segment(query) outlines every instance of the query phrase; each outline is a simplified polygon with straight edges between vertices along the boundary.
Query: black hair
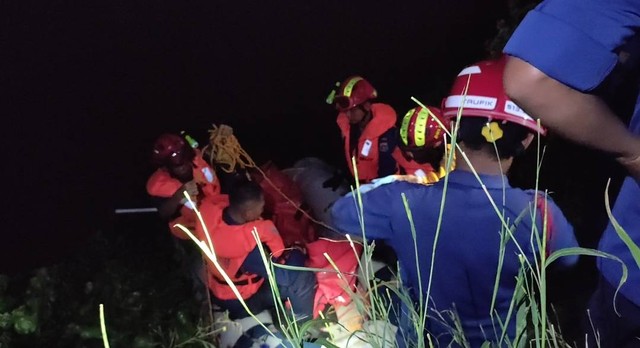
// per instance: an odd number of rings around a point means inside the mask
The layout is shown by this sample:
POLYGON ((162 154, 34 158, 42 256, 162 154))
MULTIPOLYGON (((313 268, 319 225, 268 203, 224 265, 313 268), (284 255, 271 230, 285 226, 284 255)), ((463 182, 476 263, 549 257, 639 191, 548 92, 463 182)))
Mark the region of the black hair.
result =
POLYGON ((414 148, 401 146, 399 145, 403 153, 406 152, 411 152, 414 161, 421 164, 429 163, 435 170, 439 169, 442 160, 444 156, 445 150, 445 143, 443 142, 442 144, 436 147, 424 148, 414 148))
POLYGON ((503 133, 502 137, 495 141, 495 146, 486 139, 482 133, 484 127, 486 127, 490 119, 483 117, 463 117, 460 121, 458 136, 458 141, 462 142, 471 149, 476 150, 480 150, 495 157, 497 148, 499 159, 506 159, 521 155, 525 149, 522 142, 532 131, 525 127, 516 123, 499 121, 491 121, 497 122, 503 133))
POLYGON ((229 200, 230 206, 237 207, 241 206, 245 203, 252 201, 258 201, 264 198, 262 189, 256 182, 248 180, 239 180, 234 182, 232 186, 229 191, 229 200))

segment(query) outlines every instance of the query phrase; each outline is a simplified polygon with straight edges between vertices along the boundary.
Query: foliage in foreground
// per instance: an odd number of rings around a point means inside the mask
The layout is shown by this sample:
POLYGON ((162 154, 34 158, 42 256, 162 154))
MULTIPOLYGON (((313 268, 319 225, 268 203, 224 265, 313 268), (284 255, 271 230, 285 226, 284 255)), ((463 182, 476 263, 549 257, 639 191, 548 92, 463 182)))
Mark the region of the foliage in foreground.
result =
POLYGON ((111 347, 202 347, 211 340, 205 327, 209 317, 203 314, 207 299, 195 300, 191 283, 180 275, 180 269, 176 260, 172 258, 174 250, 170 237, 163 226, 157 226, 152 222, 134 220, 126 222, 122 229, 108 233, 99 233, 92 237, 83 249, 69 261, 35 270, 27 274, 12 276, 0 276, 0 348, 41 347, 102 347, 98 305, 104 302, 111 347), (147 228, 134 228, 137 221, 147 228))

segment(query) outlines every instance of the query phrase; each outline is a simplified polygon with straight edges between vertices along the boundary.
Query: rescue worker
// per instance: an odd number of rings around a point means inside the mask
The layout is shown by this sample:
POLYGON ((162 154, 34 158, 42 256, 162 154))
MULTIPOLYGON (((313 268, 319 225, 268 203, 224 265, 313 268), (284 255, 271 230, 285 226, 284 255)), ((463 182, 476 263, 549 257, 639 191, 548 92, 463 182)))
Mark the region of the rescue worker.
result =
POLYGON ((169 221, 169 228, 173 235, 180 239, 190 239, 178 228, 173 226, 180 223, 191 230, 195 229, 196 223, 196 216, 195 212, 184 196, 185 190, 189 194, 193 201, 197 203, 205 199, 215 201, 222 198, 220 194, 220 187, 214 171, 203 159, 200 150, 189 145, 185 139, 179 135, 166 133, 157 138, 153 146, 152 161, 159 167, 148 179, 146 185, 147 193, 158 200, 158 211, 161 218, 169 221))
MULTIPOLYGON (((552 200, 540 192, 511 187, 505 175, 516 157, 528 147, 536 134, 544 134, 544 130, 504 95, 502 80, 503 60, 482 61, 461 71, 444 103, 443 116, 448 120, 455 120, 464 100, 458 134, 459 145, 478 174, 480 182, 460 155, 456 158, 456 170, 448 174, 448 187, 443 179, 432 185, 397 181, 371 189, 362 194, 362 210, 358 209, 351 194, 338 200, 331 209, 334 225, 346 233, 358 235, 363 231, 368 239, 385 241, 395 250, 399 260, 401 278, 416 303, 425 303, 428 315, 426 329, 441 347, 458 346, 451 331, 457 326, 443 311, 451 310, 457 313, 462 331, 470 347, 482 347, 485 341, 499 342, 504 323, 506 337, 513 342, 516 334, 515 319, 507 320, 521 264, 519 256, 534 263, 534 254, 540 253, 537 244, 532 245, 533 233, 542 233, 544 224, 550 227, 546 231, 547 253, 563 248, 577 246, 572 227, 552 200), (494 286, 499 273, 494 313, 491 308, 494 286), (411 211, 415 235, 405 210, 405 198, 411 211), (439 215, 446 187, 446 196, 440 221, 439 215), (492 204, 496 205, 503 218, 499 217, 492 204), (468 93, 463 92, 470 78, 468 93), (436 249, 432 265, 432 250, 436 249), (432 280, 429 270, 433 266, 432 280)), ((401 317, 399 341, 411 336, 413 324, 401 317)), ((575 255, 556 260, 564 267, 578 262, 575 255)), ((417 346, 417 342, 404 342, 411 346, 417 346)))
POLYGON ((352 177, 363 183, 369 182, 374 179, 396 173, 398 165, 392 155, 396 147, 396 113, 392 107, 386 104, 372 102, 378 96, 375 88, 361 76, 353 76, 346 79, 339 87, 338 91, 332 101, 338 111, 337 122, 342 135, 346 162, 352 177), (352 166, 352 159, 355 155, 357 170, 357 179, 352 166))
POLYGON ((412 175, 418 177, 418 182, 429 184, 436 182, 446 175, 446 161, 445 150, 448 146, 445 142, 446 131, 440 125, 447 126, 439 108, 427 106, 427 108, 417 107, 408 111, 403 118, 399 132, 399 139, 398 146, 393 154, 398 164, 401 175, 412 175))
MULTIPOLYGON (((274 306, 273 297, 269 284, 267 271, 258 244, 253 234, 254 228, 266 253, 272 262, 303 267, 306 261, 306 255, 298 247, 286 251, 282 239, 272 221, 261 219, 265 204, 264 195, 259 185, 255 181, 238 181, 229 191, 229 205, 223 206, 208 202, 203 204, 200 210, 207 230, 212 241, 214 252, 224 270, 232 280, 254 314, 274 306)), ((311 319, 316 286, 315 275, 311 272, 296 271, 274 267, 274 275, 282 301, 288 300, 298 320, 311 319)), ((213 264, 208 264, 208 284, 217 304, 228 311, 232 320, 247 317, 246 311, 218 270, 213 264)), ((199 224, 196 229, 196 236, 207 243, 204 227, 199 224)))
MULTIPOLYGON (((528 13, 505 47, 505 52, 510 55, 505 74, 506 92, 527 111, 536 115, 551 129, 571 140, 612 155, 629 173, 622 185, 612 210, 613 217, 628 234, 635 245, 640 245, 640 97, 635 95, 635 109, 628 128, 614 113, 597 94, 600 89, 607 86, 617 64, 623 65, 617 53, 623 51, 638 52, 638 37, 640 25, 640 4, 636 1, 610 0, 546 0, 528 13)), ((589 305, 590 315, 584 329, 591 339, 589 346, 595 346, 594 327, 599 337, 599 347, 638 347, 640 331, 640 266, 630 249, 618 235, 614 226, 610 222, 601 238, 598 249, 620 258, 627 266, 629 273, 625 284, 617 291, 623 270, 618 262, 603 258, 596 259, 601 278, 589 305)), ((633 64, 638 68, 638 61, 636 56, 633 64)))
POLYGON ((147 193, 157 201, 159 216, 168 223, 169 229, 174 237, 173 240, 176 253, 173 255, 180 268, 192 285, 195 299, 204 300, 206 293, 206 288, 202 281, 204 266, 200 252, 186 234, 175 225, 180 224, 193 231, 197 224, 197 217, 193 205, 184 197, 184 192, 188 193, 194 203, 198 205, 205 201, 217 204, 226 200, 226 196, 220 194, 219 182, 214 171, 204 160, 196 143, 190 144, 184 136, 167 133, 158 137, 153 145, 152 160, 159 168, 148 178, 146 185, 147 193))

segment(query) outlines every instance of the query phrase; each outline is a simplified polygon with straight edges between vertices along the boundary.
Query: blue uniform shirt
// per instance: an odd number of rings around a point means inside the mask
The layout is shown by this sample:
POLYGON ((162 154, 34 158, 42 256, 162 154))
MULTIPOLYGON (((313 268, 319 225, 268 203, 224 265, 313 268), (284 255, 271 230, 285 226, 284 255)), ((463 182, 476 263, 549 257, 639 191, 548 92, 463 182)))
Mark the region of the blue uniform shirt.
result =
MULTIPOLYGON (((617 50, 632 37, 637 34, 640 27, 640 2, 623 0, 547 0, 527 15, 506 46, 505 53, 518 57, 528 62, 558 81, 583 92, 588 92, 599 86, 610 73, 617 62, 617 50)), ((636 244, 640 245, 640 186, 628 176, 624 182, 613 209, 613 215, 630 236, 636 244)), ((622 294, 640 307, 640 271, 627 247, 618 236, 613 227, 609 224, 600 241, 599 250, 619 256, 629 268, 629 279, 621 290, 622 294)), ((614 286, 618 284, 623 274, 619 262, 598 258, 598 266, 603 276, 614 286)), ((640 95, 630 123, 630 131, 640 135, 640 95)))
MULTIPOLYGON (((490 315, 490 308, 499 257, 501 222, 479 182, 472 173, 459 170, 450 173, 439 238, 436 249, 430 303, 439 311, 450 310, 454 304, 461 318, 465 334, 473 346, 479 346, 486 339, 493 340, 494 327, 490 315)), ((362 194, 364 210, 363 214, 366 239, 382 239, 394 249, 398 257, 403 279, 413 296, 419 294, 418 271, 421 277, 422 292, 426 294, 432 250, 444 186, 443 180, 432 186, 398 182, 384 185, 362 194), (411 211, 416 232, 417 258, 419 270, 416 266, 416 253, 410 225, 403 202, 402 193, 406 196, 411 211)), ((499 209, 504 211, 504 218, 512 224, 521 213, 526 212, 513 234, 521 249, 512 241, 507 243, 495 310, 505 318, 515 287, 515 281, 520 265, 518 253, 532 260, 537 248, 531 245, 532 228, 530 208, 535 207, 536 195, 533 191, 525 191, 510 187, 504 176, 480 176, 499 209), (503 188, 506 200, 503 206, 503 188)), ((334 225, 341 231, 355 235, 361 235, 358 210, 354 198, 350 194, 338 200, 331 209, 334 225)), ((554 203, 548 199, 548 211, 554 226, 550 243, 551 250, 577 245, 572 228, 554 203)), ((437 326, 436 321, 430 321, 427 328, 435 335, 445 333, 446 329, 437 326)), ((577 257, 568 257, 557 260, 565 264, 571 264, 577 262, 577 257)), ((542 221, 539 217, 536 223, 542 235, 542 221)), ((515 323, 511 322, 509 331, 513 338, 515 323)))

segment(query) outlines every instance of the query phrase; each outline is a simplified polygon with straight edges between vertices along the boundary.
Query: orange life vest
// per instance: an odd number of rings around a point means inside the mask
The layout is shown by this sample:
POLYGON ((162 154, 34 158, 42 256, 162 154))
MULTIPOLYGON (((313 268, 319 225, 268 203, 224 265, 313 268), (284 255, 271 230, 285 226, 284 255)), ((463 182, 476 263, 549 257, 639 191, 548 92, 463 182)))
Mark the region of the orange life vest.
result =
MULTIPOLYGON (((243 299, 247 299, 256 293, 265 280, 258 275, 244 272, 241 267, 249 253, 257 246, 257 242, 252 233, 255 227, 260 241, 268 246, 273 256, 279 257, 284 250, 283 241, 273 223, 268 220, 260 220, 240 225, 227 225, 222 218, 224 206, 210 202, 203 202, 200 209, 203 219, 213 246, 213 252, 222 268, 236 286, 243 299)), ((207 266, 207 280, 209 289, 216 298, 223 300, 238 299, 224 279, 216 266, 208 259, 207 266)), ((195 236, 208 245, 208 239, 202 226, 197 223, 195 236)))
POLYGON ((359 244, 352 244, 346 240, 339 240, 335 241, 321 238, 316 241, 307 244, 307 252, 308 256, 307 267, 328 270, 325 272, 315 272, 318 285, 315 296, 314 303, 313 317, 317 318, 319 312, 323 310, 328 305, 336 307, 348 305, 351 301, 351 297, 347 287, 354 292, 357 278, 356 275, 359 259, 363 250, 363 246, 359 244), (339 275, 335 270, 334 265, 343 274, 339 275), (332 260, 333 263, 329 263, 328 258, 332 260))
MULTIPOLYGON (((200 187, 202 195, 199 197, 192 197, 193 201, 212 200, 212 201, 227 200, 220 193, 220 184, 213 169, 203 160, 200 150, 196 149, 196 155, 193 161, 193 177, 195 181, 200 187)), ((181 181, 175 178, 164 168, 158 168, 149 178, 146 184, 147 193, 152 196, 166 198, 173 196, 183 185, 181 181)), ((176 224, 181 224, 193 231, 197 222, 197 218, 193 208, 187 205, 183 205, 180 209, 180 215, 176 218, 169 222, 169 229, 174 236, 181 239, 190 239, 181 229, 173 227, 176 224)))
POLYGON ((373 103, 371 107, 372 118, 365 127, 358 141, 356 153, 351 153, 350 148, 350 126, 346 113, 340 112, 337 118, 337 123, 341 131, 344 141, 344 150, 347 163, 352 174, 355 178, 351 157, 356 156, 356 162, 358 174, 358 180, 364 183, 372 180, 378 177, 379 157, 379 150, 378 145, 379 137, 396 124, 396 113, 390 105, 379 103, 373 103))
MULTIPOLYGON (((399 174, 413 175, 421 178, 421 184, 432 184, 437 182, 444 177, 447 173, 445 169, 447 160, 448 152, 451 151, 451 146, 449 143, 446 148, 447 149, 440 163, 439 169, 435 170, 430 163, 421 164, 413 160, 406 159, 399 148, 396 148, 392 154, 399 166, 404 172, 399 174)), ((454 160, 451 165, 450 171, 455 170, 455 153, 454 155, 454 160)))
POLYGON ((416 176, 422 179, 423 183, 428 184, 434 183, 440 180, 441 176, 434 170, 431 164, 427 163, 421 164, 413 160, 408 159, 404 156, 399 148, 396 148, 392 154, 399 166, 404 172, 403 174, 416 176))

